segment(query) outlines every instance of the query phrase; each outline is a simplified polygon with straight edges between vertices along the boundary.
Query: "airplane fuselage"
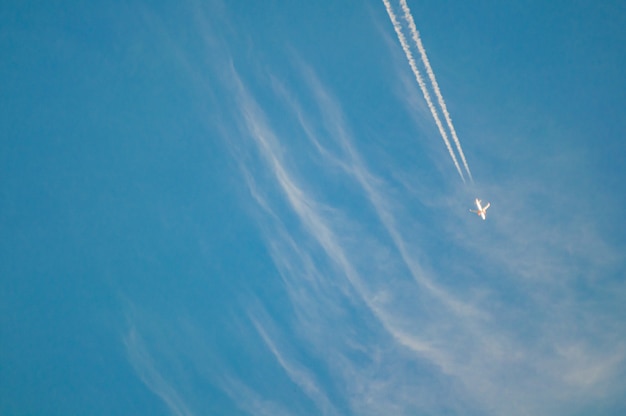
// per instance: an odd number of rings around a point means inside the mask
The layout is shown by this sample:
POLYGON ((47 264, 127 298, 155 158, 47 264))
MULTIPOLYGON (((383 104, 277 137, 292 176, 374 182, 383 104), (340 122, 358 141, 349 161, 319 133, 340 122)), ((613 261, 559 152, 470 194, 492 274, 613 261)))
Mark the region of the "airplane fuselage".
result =
POLYGON ((486 212, 489 207, 490 207, 490 203, 489 203, 484 207, 482 207, 480 199, 476 198, 475 201, 477 208, 477 210, 469 210, 474 213, 475 213, 481 217, 484 221, 486 218, 486 212))

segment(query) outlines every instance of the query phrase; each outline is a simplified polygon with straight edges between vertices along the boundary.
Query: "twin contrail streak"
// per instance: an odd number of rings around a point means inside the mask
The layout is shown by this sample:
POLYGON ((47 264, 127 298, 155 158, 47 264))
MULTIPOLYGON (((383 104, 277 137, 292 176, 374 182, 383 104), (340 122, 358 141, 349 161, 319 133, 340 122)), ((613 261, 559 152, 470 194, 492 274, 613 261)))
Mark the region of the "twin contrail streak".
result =
POLYGON ((400 25, 394 13, 388 0, 383 0, 388 14, 395 30, 398 38, 411 68, 418 83, 436 124, 444 142, 459 174, 463 181, 465 182, 464 176, 451 146, 446 132, 441 122, 436 109, 432 102, 431 98, 424 81, 418 69, 406 39, 403 33, 400 25))
POLYGON ((403 10, 405 18, 408 22, 412 37, 420 53, 424 65, 443 113, 459 154, 469 178, 472 180, 472 176, 457 135, 442 95, 427 56, 413 18, 407 3, 406 0, 400 0, 401 6, 403 10))
MULTIPOLYGON (((432 86, 456 147, 468 176, 473 181, 471 173, 446 105, 440 90, 433 71, 420 38, 406 0, 399 0, 410 30, 414 42, 418 50, 432 86)), ((437 110, 433 104, 423 79, 419 71, 401 27, 394 12, 388 0, 382 0, 395 30, 400 43, 422 92, 444 142, 459 174, 465 183, 465 179, 453 150, 448 139, 448 136, 440 120, 437 110)))

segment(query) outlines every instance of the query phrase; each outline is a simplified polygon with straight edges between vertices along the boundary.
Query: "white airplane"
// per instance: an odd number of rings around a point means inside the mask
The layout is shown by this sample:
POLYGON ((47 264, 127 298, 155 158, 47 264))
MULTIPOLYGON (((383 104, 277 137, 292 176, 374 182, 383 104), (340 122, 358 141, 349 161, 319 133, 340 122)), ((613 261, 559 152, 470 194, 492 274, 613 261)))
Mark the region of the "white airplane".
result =
POLYGON ((481 202, 482 201, 477 198, 475 200, 478 210, 471 210, 469 211, 475 213, 480 216, 481 216, 484 221, 486 218, 486 212, 489 207, 490 207, 490 203, 487 203, 487 205, 483 207, 481 206, 481 202))

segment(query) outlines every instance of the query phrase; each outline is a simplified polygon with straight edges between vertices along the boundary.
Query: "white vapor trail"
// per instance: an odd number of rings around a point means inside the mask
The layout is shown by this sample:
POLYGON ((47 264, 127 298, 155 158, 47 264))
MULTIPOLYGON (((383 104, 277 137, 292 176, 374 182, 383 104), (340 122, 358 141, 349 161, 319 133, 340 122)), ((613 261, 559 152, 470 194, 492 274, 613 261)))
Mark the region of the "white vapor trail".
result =
POLYGON ((459 140, 454 127, 433 71, 431 67, 413 18, 407 3, 406 0, 400 0, 401 6, 403 10, 405 19, 407 20, 411 33, 413 39, 420 53, 422 61, 424 65, 443 113, 459 154, 469 178, 473 180, 468 164, 466 160, 459 140))
POLYGON ((407 59, 417 81, 433 117, 440 133, 458 172, 464 183, 465 179, 459 164, 450 143, 446 132, 440 120, 439 116, 428 91, 424 81, 418 69, 406 39, 397 18, 390 5, 389 0, 383 0, 388 14, 392 23, 407 59))

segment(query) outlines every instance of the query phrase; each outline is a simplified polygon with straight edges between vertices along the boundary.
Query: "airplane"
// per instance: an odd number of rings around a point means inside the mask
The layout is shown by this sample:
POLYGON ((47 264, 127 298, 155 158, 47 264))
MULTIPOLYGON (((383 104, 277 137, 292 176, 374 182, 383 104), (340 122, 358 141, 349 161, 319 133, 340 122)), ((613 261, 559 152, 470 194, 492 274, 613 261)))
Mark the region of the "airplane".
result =
POLYGON ((481 206, 481 202, 482 201, 477 198, 475 200, 478 210, 471 210, 470 208, 470 212, 476 213, 478 215, 484 220, 486 219, 486 212, 489 207, 490 207, 490 203, 489 203, 484 207, 481 206))

